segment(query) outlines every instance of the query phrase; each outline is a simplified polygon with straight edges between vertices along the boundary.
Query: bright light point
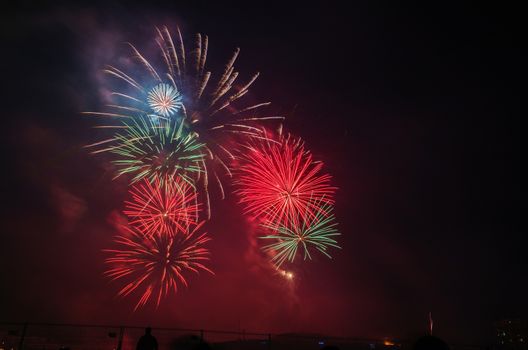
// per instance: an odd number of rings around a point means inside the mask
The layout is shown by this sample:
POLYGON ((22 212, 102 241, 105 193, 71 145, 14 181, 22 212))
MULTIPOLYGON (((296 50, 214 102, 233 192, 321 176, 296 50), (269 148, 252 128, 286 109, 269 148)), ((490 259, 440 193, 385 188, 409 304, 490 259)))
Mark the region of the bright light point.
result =
POLYGON ((182 99, 181 95, 178 90, 174 87, 168 84, 160 83, 151 90, 148 94, 148 98, 147 98, 149 105, 154 112, 164 117, 169 117, 179 110, 182 106, 182 99))
POLYGON ((383 344, 386 346, 394 346, 395 344, 395 343, 388 340, 384 340, 383 344))
POLYGON ((293 279, 294 276, 292 272, 280 269, 278 269, 279 273, 287 279, 293 279))

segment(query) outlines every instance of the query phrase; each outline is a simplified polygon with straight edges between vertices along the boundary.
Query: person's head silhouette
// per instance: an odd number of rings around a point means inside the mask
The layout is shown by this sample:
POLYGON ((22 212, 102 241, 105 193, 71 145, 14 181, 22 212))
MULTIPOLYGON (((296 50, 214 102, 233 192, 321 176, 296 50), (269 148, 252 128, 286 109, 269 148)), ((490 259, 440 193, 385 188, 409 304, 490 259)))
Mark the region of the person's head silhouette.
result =
POLYGON ((145 333, 138 341, 136 348, 136 350, 158 350, 158 344, 156 339, 151 333, 152 330, 150 326, 145 328, 145 333))

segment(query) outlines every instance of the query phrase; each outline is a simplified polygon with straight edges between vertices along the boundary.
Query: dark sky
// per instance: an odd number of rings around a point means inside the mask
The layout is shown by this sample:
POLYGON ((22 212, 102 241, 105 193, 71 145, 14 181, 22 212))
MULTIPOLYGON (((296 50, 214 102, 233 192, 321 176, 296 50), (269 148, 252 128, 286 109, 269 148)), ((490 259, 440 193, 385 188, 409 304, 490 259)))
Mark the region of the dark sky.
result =
POLYGON ((526 233, 521 224, 521 112, 521 71, 526 61, 521 55, 521 21, 519 8, 469 7, 443 1, 436 7, 389 6, 367 1, 347 7, 326 1, 312 7, 302 3, 208 4, 204 2, 153 2, 134 4, 102 2, 97 5, 26 6, 2 14, 3 135, 2 140, 2 228, 0 236, 0 316, 1 320, 133 324, 282 332, 316 332, 336 335, 408 337, 425 332, 428 311, 434 315, 435 333, 453 342, 484 342, 492 336, 492 321, 504 317, 528 317, 526 233), (249 227, 234 196, 213 203, 214 217, 206 227, 212 238, 214 276, 203 274, 157 311, 150 307, 132 314, 133 300, 115 299, 116 286, 103 279, 102 249, 110 243, 126 192, 125 180, 112 181, 109 168, 102 158, 90 156, 82 146, 94 140, 93 122, 79 112, 100 108, 100 68, 126 54, 125 40, 146 47, 154 36, 154 25, 181 26, 188 40, 196 32, 209 34, 209 63, 220 68, 235 47, 242 47, 237 67, 247 77, 257 70, 262 74, 252 90, 252 98, 273 101, 272 111, 286 116, 285 129, 304 138, 316 158, 322 160, 338 188, 336 206, 343 250, 335 252, 333 261, 321 258, 293 266, 294 282, 270 274, 248 238, 249 227))

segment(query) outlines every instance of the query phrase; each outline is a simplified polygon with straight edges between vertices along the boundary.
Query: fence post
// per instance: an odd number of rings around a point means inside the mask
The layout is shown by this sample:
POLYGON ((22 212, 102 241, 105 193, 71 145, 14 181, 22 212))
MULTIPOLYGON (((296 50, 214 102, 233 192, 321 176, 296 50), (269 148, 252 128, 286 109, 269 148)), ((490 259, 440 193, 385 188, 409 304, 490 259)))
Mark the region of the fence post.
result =
POLYGON ((24 341, 25 339, 26 333, 28 326, 28 322, 24 323, 21 336, 19 343, 19 350, 22 350, 23 348, 24 341))
POLYGON ((268 349, 271 349, 271 333, 268 333, 268 342, 267 346, 268 344, 268 349))
POLYGON ((125 327, 121 326, 120 329, 118 341, 117 348, 116 350, 122 350, 122 346, 123 340, 124 335, 125 327))
POLYGON ((202 328, 200 331, 200 338, 201 342, 204 342, 204 331, 202 328))

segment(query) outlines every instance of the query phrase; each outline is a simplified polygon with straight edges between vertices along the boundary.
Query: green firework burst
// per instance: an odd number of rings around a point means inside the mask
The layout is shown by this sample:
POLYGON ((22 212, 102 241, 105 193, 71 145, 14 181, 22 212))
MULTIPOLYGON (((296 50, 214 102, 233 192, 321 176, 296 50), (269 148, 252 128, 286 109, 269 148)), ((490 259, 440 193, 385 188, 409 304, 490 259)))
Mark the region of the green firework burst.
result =
POLYGON ((184 130, 183 122, 176 119, 153 119, 149 116, 140 116, 124 122, 124 131, 116 134, 114 138, 115 144, 106 150, 120 157, 112 162, 118 167, 117 177, 126 174, 132 175, 132 184, 144 178, 153 181, 157 178, 163 181, 168 178, 179 176, 192 185, 196 177, 203 171, 204 153, 204 144, 199 143, 195 135, 184 130))
POLYGON ((298 221, 290 220, 285 224, 266 223, 261 225, 265 228, 269 230, 270 234, 260 237, 261 239, 274 241, 262 247, 265 252, 273 252, 272 262, 278 266, 282 265, 286 260, 293 262, 299 250, 303 252, 304 260, 313 258, 310 251, 315 249, 329 258, 332 258, 328 252, 329 247, 341 249, 334 237, 342 234, 338 232, 332 205, 323 204, 315 217, 299 220, 298 221))

